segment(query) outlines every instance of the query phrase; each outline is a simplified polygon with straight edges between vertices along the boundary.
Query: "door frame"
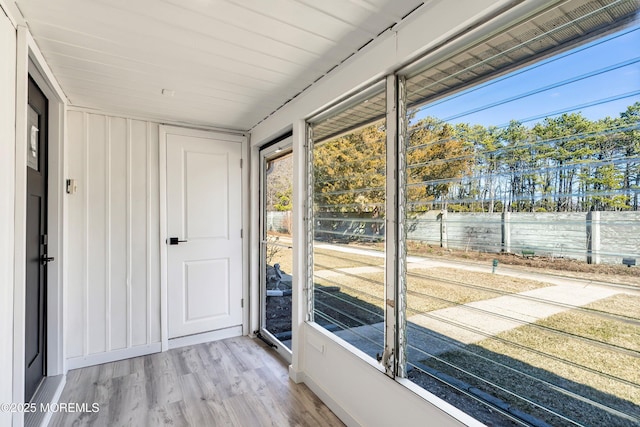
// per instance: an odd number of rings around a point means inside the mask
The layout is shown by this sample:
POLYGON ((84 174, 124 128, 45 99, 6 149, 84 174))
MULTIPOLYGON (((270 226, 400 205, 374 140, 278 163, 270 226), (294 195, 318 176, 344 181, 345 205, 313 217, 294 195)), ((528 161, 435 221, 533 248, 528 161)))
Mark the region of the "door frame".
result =
MULTIPOLYGON (((14 402, 21 402, 24 397, 25 308, 26 206, 27 191, 26 186, 27 121, 28 101, 28 76, 32 77, 49 101, 48 142, 49 155, 48 204, 48 227, 49 253, 57 259, 48 266, 47 323, 47 369, 47 377, 65 374, 63 296, 65 245, 63 240, 64 218, 64 207, 63 188, 65 164, 64 159, 64 139, 67 99, 48 66, 27 28, 19 24, 17 29, 16 100, 16 114, 14 224, 14 275, 13 390, 14 402)), ((16 413, 14 417, 14 425, 19 426, 23 425, 24 419, 23 414, 16 413)), ((65 381, 60 381, 56 394, 61 392, 65 381)))
MULTIPOLYGON (((264 190, 266 185, 265 162, 288 155, 293 155, 293 136, 288 136, 283 139, 278 139, 274 142, 259 148, 259 166, 257 169, 259 177, 259 189, 257 193, 258 201, 259 222, 258 231, 258 250, 259 258, 258 263, 259 267, 258 284, 259 301, 258 306, 259 315, 258 320, 258 331, 276 346, 275 351, 279 354, 289 363, 291 363, 292 357, 292 350, 283 345, 277 338, 266 329, 265 321, 266 291, 265 283, 266 279, 265 274, 265 259, 263 238, 265 230, 265 195, 264 190)), ((293 170, 291 178, 293 183, 293 170)))
POLYGON ((248 259, 249 245, 248 232, 249 228, 248 213, 248 167, 246 163, 246 155, 248 144, 248 136, 242 131, 204 130, 168 125, 159 125, 159 157, 160 221, 160 287, 161 304, 160 311, 162 352, 172 348, 217 340, 237 335, 236 329, 208 332, 169 340, 168 323, 168 283, 167 279, 168 259, 168 246, 166 242, 168 237, 167 224, 167 135, 171 134, 185 136, 210 138, 218 136, 222 139, 233 140, 241 143, 241 156, 243 164, 241 173, 242 177, 241 187, 242 193, 241 201, 242 209, 242 225, 244 232, 242 244, 242 292, 244 303, 242 310, 242 327, 241 334, 246 335, 248 330, 247 314, 248 306, 248 259))

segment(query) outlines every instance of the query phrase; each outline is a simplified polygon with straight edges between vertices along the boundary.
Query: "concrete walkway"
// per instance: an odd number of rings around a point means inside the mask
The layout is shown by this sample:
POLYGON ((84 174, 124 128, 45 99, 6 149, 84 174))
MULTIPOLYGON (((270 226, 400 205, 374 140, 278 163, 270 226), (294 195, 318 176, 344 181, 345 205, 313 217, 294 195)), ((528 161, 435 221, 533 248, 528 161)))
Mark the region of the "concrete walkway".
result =
MULTIPOLYGON (((437 355, 454 349, 458 346, 476 343, 490 337, 577 307, 583 306, 604 298, 611 297, 619 292, 613 289, 607 290, 595 287, 589 288, 580 288, 565 285, 540 288, 516 294, 478 301, 408 317, 408 342, 410 346, 408 353, 409 360, 415 361, 424 359, 430 355, 437 355)), ((336 334, 372 357, 381 352, 384 332, 384 322, 335 332, 336 334)))
MULTIPOLYGON (((430 354, 436 355, 453 349, 457 346, 471 344, 536 321, 622 293, 636 295, 640 295, 640 289, 610 286, 597 282, 555 276, 509 268, 498 268, 497 274, 542 282, 554 285, 523 292, 469 303, 412 316, 408 318, 409 360, 423 360, 430 354)), ((384 333, 384 324, 382 322, 336 332, 336 334, 371 356, 381 353, 384 333)), ((479 264, 411 257, 407 265, 407 269, 451 268, 476 272, 491 273, 492 267, 479 264)), ((335 277, 345 273, 357 275, 384 272, 384 266, 367 266, 317 271, 315 276, 325 278, 335 277)), ((382 253, 378 251, 329 245, 316 245, 325 249, 377 257, 382 257, 382 253)))
MULTIPOLYGON (((557 275, 533 272, 511 266, 499 265, 494 274, 548 283, 554 285, 567 285, 581 287, 599 287, 603 289, 610 289, 614 285, 598 281, 578 278, 564 277, 557 275)), ((407 269, 422 269, 438 267, 485 273, 492 273, 493 266, 488 262, 484 264, 479 263, 411 256, 407 256, 407 269)), ((363 274, 384 271, 384 266, 381 262, 380 266, 366 266, 326 270, 320 270, 314 274, 318 277, 326 278, 338 276, 343 272, 353 274, 363 274)), ((374 257, 383 259, 385 253, 375 250, 328 244, 315 244, 314 248, 374 257)), ((640 287, 634 287, 627 285, 620 285, 617 292, 640 296, 640 287)))
POLYGON ((474 343, 510 330, 563 312, 575 307, 580 307, 617 294, 616 290, 607 290, 596 288, 579 288, 572 286, 551 286, 485 300, 477 301, 453 307, 433 311, 423 315, 416 315, 408 318, 409 322, 446 336, 464 344, 474 343))

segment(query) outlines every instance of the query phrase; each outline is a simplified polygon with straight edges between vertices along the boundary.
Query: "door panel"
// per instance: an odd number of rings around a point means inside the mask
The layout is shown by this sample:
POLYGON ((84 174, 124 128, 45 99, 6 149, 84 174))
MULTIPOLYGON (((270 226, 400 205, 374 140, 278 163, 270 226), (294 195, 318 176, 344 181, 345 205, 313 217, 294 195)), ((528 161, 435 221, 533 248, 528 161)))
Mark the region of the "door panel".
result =
POLYGON ((227 285, 229 282, 229 264, 228 259, 211 259, 213 260, 185 262, 185 270, 186 276, 185 281, 185 321, 189 322, 203 319, 229 315, 231 311, 231 301, 229 301, 229 290, 227 285), (218 280, 210 282, 208 278, 217 278, 218 280))
POLYGON ((27 159, 27 190, 26 223, 26 267, 25 302, 25 401, 30 401, 46 373, 46 307, 47 263, 47 157, 47 99, 34 82, 29 78, 28 98, 27 159))
POLYGON ((37 369, 36 362, 42 355, 41 320, 41 289, 40 284, 42 272, 40 259, 41 255, 41 238, 42 234, 40 213, 42 205, 42 196, 37 194, 29 194, 27 200, 27 235, 26 248, 27 252, 26 273, 26 296, 27 306, 25 324, 25 360, 27 369, 34 367, 34 383, 41 374, 37 369))
POLYGON ((229 190, 229 154, 210 154, 199 152, 192 152, 186 151, 184 169, 186 174, 185 181, 186 205, 184 225, 186 229, 184 234, 188 239, 209 238, 228 239, 230 230, 228 206, 229 190), (221 203, 227 204, 224 208, 221 203))
POLYGON ((177 238, 178 242, 168 242, 168 322, 170 338, 217 330, 242 324, 242 245, 241 230, 242 226, 241 185, 241 142, 222 140, 216 134, 192 136, 186 135, 167 134, 167 222, 168 236, 177 238))

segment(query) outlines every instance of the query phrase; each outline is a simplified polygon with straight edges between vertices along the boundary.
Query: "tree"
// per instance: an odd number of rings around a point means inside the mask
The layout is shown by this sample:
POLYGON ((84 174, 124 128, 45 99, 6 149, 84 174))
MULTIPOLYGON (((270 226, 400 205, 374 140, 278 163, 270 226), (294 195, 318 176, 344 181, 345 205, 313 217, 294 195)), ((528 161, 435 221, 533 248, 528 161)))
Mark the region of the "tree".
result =
POLYGON ((319 211, 358 212, 372 212, 375 207, 384 208, 386 181, 386 134, 381 121, 374 124, 345 135, 314 146, 314 199, 319 211))
POLYGON ((470 142, 458 138, 454 127, 435 118, 427 117, 410 126, 407 147, 407 181, 409 186, 407 197, 410 203, 414 203, 414 210, 425 210, 436 201, 440 200, 442 207, 446 209, 449 191, 458 185, 463 177, 470 174, 473 161, 473 146, 470 142))
POLYGON ((620 114, 619 124, 622 131, 621 139, 623 148, 624 161, 624 167, 623 188, 629 199, 633 210, 639 210, 639 203, 638 194, 640 191, 640 102, 636 102, 627 108, 627 110, 620 114))
POLYGON ((461 140, 466 141, 473 145, 475 154, 474 158, 475 162, 470 179, 470 187, 474 187, 475 182, 475 188, 470 189, 470 193, 473 197, 477 197, 480 207, 480 211, 484 211, 484 202, 487 201, 487 209, 490 213, 494 212, 499 180, 500 155, 503 147, 499 135, 500 131, 496 126, 485 127, 481 125, 458 124, 456 127, 456 133, 461 140))
MULTIPOLYGON (((567 113, 554 117, 548 117, 530 127, 514 120, 503 128, 463 123, 452 125, 433 117, 426 117, 414 122, 415 113, 411 113, 406 143, 407 187, 408 212, 422 212, 436 207, 460 211, 557 211, 571 211, 639 209, 640 177, 640 102, 636 102, 615 118, 607 117, 597 120, 589 120, 581 113, 567 113)), ((314 153, 315 200, 319 209, 328 212, 373 213, 375 209, 384 209, 386 174, 386 136, 382 121, 315 146, 314 153)), ((282 191, 282 205, 286 207, 287 193, 282 191)))
POLYGON ((265 190, 266 209, 268 212, 277 211, 286 211, 291 210, 292 182, 293 170, 293 155, 289 155, 281 157, 269 162, 266 173, 267 183, 265 190))
POLYGON ((535 194, 536 184, 535 176, 530 172, 536 170, 535 163, 535 157, 532 152, 533 143, 531 143, 529 131, 522 123, 512 120, 506 128, 499 134, 500 138, 503 142, 504 149, 501 154, 501 158, 502 162, 506 168, 510 179, 509 186, 510 188, 509 199, 506 204, 509 211, 516 211, 533 210, 533 195, 535 194), (528 205, 525 199, 526 195, 531 195, 531 205, 528 205))
POLYGON ((533 129, 535 136, 553 147, 550 155, 555 164, 555 202, 557 211, 570 211, 576 209, 578 206, 574 197, 574 188, 579 172, 581 161, 589 157, 592 153, 588 140, 585 136, 594 134, 594 124, 587 119, 580 113, 565 113, 560 116, 544 119, 542 123, 536 124, 533 129))
POLYGON ((276 201, 273 207, 275 211, 290 211, 292 208, 292 188, 291 186, 282 192, 276 192, 276 201))

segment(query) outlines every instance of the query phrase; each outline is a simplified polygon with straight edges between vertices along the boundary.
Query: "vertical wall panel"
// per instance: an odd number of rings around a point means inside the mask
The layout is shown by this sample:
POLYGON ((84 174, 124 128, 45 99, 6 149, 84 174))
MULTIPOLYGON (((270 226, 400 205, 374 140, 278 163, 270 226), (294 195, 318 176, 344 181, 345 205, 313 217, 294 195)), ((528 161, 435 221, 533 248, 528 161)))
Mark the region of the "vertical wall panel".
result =
POLYGON ((69 178, 77 180, 77 194, 67 195, 67 209, 68 281, 66 285, 67 355, 71 368, 129 356, 160 342, 159 206, 158 139, 158 124, 69 110, 67 119, 68 135, 66 154, 69 178))
POLYGON ((120 118, 112 118, 108 119, 109 127, 109 146, 110 150, 109 163, 109 175, 110 181, 109 196, 109 227, 108 234, 110 243, 109 270, 109 316, 110 322, 108 326, 110 335, 109 350, 126 348, 128 344, 128 290, 128 232, 130 224, 128 222, 129 195, 128 180, 128 150, 129 146, 127 124, 127 120, 120 118))
POLYGON ((87 329, 86 266, 87 253, 86 240, 86 215, 87 181, 85 176, 86 164, 86 115, 80 112, 70 111, 67 116, 67 123, 66 160, 68 177, 77 181, 77 193, 66 196, 66 220, 67 226, 65 227, 67 251, 66 258, 67 280, 65 294, 65 324, 70 328, 65 335, 66 339, 66 354, 68 358, 84 356, 85 352, 87 329))
POLYGON ((150 310, 149 317, 149 328, 150 342, 158 342, 161 340, 160 319, 160 287, 152 284, 160 284, 160 241, 158 237, 160 233, 160 225, 159 208, 160 204, 159 151, 159 125, 154 123, 148 123, 147 127, 149 170, 147 182, 147 189, 149 196, 147 205, 148 219, 148 244, 149 250, 147 263, 149 263, 149 282, 150 284, 148 297, 150 310))
POLYGON ((146 316, 149 311, 148 296, 149 273, 148 269, 149 237, 149 231, 147 227, 148 217, 147 211, 149 194, 148 187, 148 170, 149 166, 147 128, 146 123, 138 121, 131 121, 129 125, 131 140, 137 142, 130 145, 130 158, 128 174, 130 178, 130 194, 137 196, 131 198, 131 223, 130 234, 131 250, 129 262, 131 267, 131 340, 133 345, 138 345, 146 343, 148 338, 146 316))
POLYGON ((88 118, 86 147, 87 151, 87 166, 88 175, 85 179, 87 190, 87 260, 87 298, 88 354, 99 353, 107 350, 107 324, 108 314, 106 308, 108 297, 107 283, 109 279, 108 241, 107 230, 109 226, 108 219, 108 205, 107 194, 109 181, 107 175, 108 171, 107 164, 109 153, 107 141, 107 134, 106 117, 90 114, 88 118))
MULTIPOLYGON (((16 30, 0 8, 0 192, 0 345, 0 364, 3 368, 3 372, 0 376, 0 403, 7 403, 13 401, 11 366, 13 366, 13 322, 14 244, 14 186, 15 128, 16 30)), ((0 415, 0 425, 10 425, 12 415, 10 411, 2 411, 0 415)))

